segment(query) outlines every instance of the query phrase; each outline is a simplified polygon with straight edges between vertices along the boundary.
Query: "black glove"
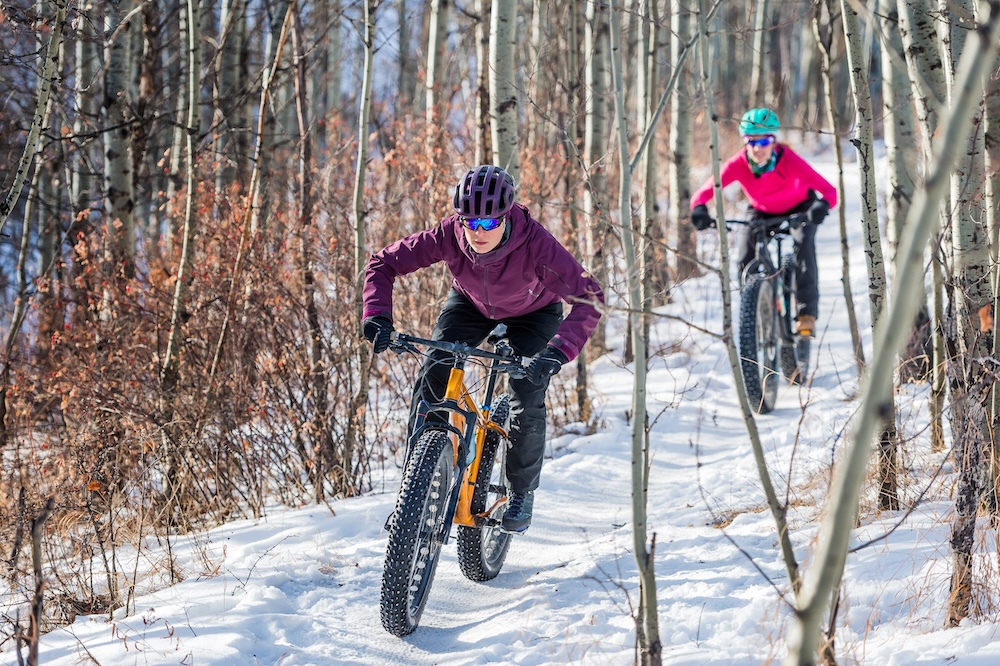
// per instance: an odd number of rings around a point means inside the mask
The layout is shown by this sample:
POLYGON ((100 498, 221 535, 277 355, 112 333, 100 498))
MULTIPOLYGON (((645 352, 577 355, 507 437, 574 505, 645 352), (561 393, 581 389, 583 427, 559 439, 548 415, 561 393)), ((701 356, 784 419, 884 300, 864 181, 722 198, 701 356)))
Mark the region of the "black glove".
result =
POLYGON ((565 354, 559 350, 551 346, 547 346, 544 350, 532 359, 526 370, 526 378, 533 384, 540 385, 551 377, 559 372, 561 368, 568 360, 565 354))
POLYGON ((389 347, 390 335, 394 330, 393 324, 388 318, 381 316, 372 316, 364 319, 363 324, 363 333, 365 338, 372 343, 374 352, 377 354, 383 352, 389 347))
POLYGON ((815 225, 821 224, 824 220, 830 208, 829 202, 823 199, 816 199, 810 206, 807 211, 811 222, 815 225))
POLYGON ((707 229, 711 226, 712 220, 708 212, 707 206, 703 204, 693 207, 690 216, 690 220, 695 229, 699 231, 707 229))

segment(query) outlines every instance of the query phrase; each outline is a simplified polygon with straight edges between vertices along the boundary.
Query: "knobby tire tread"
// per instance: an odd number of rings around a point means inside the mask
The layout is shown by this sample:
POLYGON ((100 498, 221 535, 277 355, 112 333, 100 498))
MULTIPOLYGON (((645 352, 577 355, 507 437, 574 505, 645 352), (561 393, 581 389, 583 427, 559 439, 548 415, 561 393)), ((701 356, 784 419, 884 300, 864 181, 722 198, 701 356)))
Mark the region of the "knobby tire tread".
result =
POLYGON ((441 551, 440 521, 445 517, 454 473, 453 447, 448 432, 437 430, 430 430, 423 433, 414 447, 406 467, 398 498, 392 527, 389 533, 382 582, 380 606, 382 624, 387 631, 397 636, 406 636, 416 630, 428 596, 441 551), (437 506, 431 513, 439 520, 430 531, 424 529, 428 510, 432 506, 437 506), (423 567, 416 567, 422 546, 428 548, 423 567), (411 602, 410 591, 416 585, 418 595, 411 602), (435 480, 439 473, 442 478, 435 480))
MULTIPOLYGON (((457 530, 457 552, 459 564, 463 575, 470 580, 483 582, 495 578, 501 570, 512 538, 511 534, 503 531, 497 526, 487 526, 475 527, 459 526, 457 530)), ((507 442, 498 432, 491 430, 486 433, 477 481, 473 496, 471 510, 473 514, 484 512, 492 503, 497 493, 490 490, 490 482, 496 466, 505 463, 507 442)), ((506 428, 509 414, 509 396, 504 396, 498 401, 492 419, 506 428)), ((500 468, 501 479, 505 479, 505 469, 500 468)))
MULTIPOLYGON (((777 358, 764 359, 764 351, 758 347, 758 310, 761 306, 762 295, 770 300, 769 307, 774 308, 774 284, 766 277, 759 275, 749 277, 741 292, 739 313, 740 327, 739 346, 741 366, 748 401, 753 409, 760 414, 766 414, 773 410, 776 400, 776 377, 774 373, 777 358)), ((777 353, 777 340, 775 340, 775 356, 777 353)), ((771 335, 776 336, 778 331, 773 330, 771 335)))

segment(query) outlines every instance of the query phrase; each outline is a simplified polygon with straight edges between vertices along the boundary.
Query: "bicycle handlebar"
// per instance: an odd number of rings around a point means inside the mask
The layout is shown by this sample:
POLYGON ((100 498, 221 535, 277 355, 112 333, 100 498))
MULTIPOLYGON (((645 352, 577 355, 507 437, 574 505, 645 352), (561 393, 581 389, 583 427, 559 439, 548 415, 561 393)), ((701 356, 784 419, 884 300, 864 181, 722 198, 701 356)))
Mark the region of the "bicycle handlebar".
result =
POLYGON ((394 331, 390 335, 390 348, 399 353, 406 351, 418 352, 414 344, 449 352, 458 357, 464 359, 475 357, 499 362, 494 366, 497 371, 508 373, 514 379, 525 378, 525 369, 522 356, 515 354, 506 339, 499 340, 496 344, 497 351, 493 352, 468 345, 461 342, 451 342, 425 339, 394 331))
MULTIPOLYGON (((766 229, 773 233, 788 233, 811 221, 808 214, 804 212, 788 215, 782 215, 756 218, 748 220, 726 220, 727 230, 733 225, 741 225, 746 226, 752 229, 766 229)), ((713 219, 710 227, 714 228, 718 225, 713 219)))

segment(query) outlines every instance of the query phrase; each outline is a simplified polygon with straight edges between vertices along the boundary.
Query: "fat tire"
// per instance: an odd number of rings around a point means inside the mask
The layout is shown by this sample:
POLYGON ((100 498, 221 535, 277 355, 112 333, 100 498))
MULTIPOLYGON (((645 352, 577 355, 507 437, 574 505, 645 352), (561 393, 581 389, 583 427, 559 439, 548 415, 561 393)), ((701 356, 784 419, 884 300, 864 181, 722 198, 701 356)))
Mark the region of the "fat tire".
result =
POLYGON ((798 382, 798 364, 795 340, 794 320, 796 308, 795 289, 794 257, 786 254, 782 259, 781 272, 783 287, 782 301, 784 312, 781 318, 785 333, 780 351, 780 365, 783 376, 791 383, 798 382))
POLYGON ((777 398, 778 333, 776 329, 774 281, 763 275, 754 275, 749 277, 741 293, 739 314, 740 324, 740 341, 739 347, 742 371, 748 402, 757 413, 766 414, 773 410, 777 398))
MULTIPOLYGON (((457 530, 457 552, 460 568, 465 577, 473 581, 486 581, 495 578, 502 568, 513 535, 502 530, 500 525, 483 525, 479 527, 459 526, 457 530)), ((484 512, 498 498, 509 493, 506 471, 507 440, 494 430, 489 430, 485 437, 478 476, 471 503, 471 512, 475 514, 484 512)), ((493 412, 493 420, 506 429, 509 413, 509 396, 502 396, 493 412)))
POLYGON ((381 621, 386 631, 397 636, 404 636, 413 632, 417 627, 428 596, 448 527, 444 527, 455 470, 453 448, 449 433, 438 430, 427 430, 421 435, 413 450, 406 466, 396 505, 393 523, 389 533, 382 581, 380 605, 381 621))
POLYGON ((784 341, 780 353, 780 363, 783 376, 791 383, 800 384, 804 383, 808 376, 811 345, 808 337, 801 337, 796 334, 794 327, 794 317, 797 310, 795 268, 794 255, 785 255, 782 261, 782 272, 784 288, 783 296, 785 311, 783 322, 790 339, 784 341))

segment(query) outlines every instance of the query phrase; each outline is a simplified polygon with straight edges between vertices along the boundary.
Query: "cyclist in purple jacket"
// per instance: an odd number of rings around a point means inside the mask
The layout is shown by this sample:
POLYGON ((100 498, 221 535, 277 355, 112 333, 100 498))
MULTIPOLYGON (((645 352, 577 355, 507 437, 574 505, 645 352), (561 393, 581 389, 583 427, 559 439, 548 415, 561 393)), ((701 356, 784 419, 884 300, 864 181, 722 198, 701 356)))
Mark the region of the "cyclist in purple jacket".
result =
MULTIPOLYGON (((377 354, 387 349, 392 330, 392 289, 396 277, 445 261, 453 277, 452 288, 439 315, 431 338, 479 346, 496 325, 504 323, 514 352, 532 358, 525 379, 511 379, 511 448, 506 464, 513 495, 502 519, 504 530, 522 533, 531 522, 534 490, 538 487, 544 451, 546 423, 545 393, 551 376, 576 357, 597 326, 604 297, 600 286, 561 243, 516 202, 513 178, 499 166, 481 165, 469 170, 455 187, 453 201, 454 212, 433 227, 394 242, 371 257, 365 269, 363 331, 377 354), (569 316, 563 317, 563 301, 571 305, 569 316)), ((413 407, 422 399, 433 402, 443 399, 450 365, 441 362, 448 352, 435 351, 424 361, 414 388, 413 407)), ((416 415, 411 407, 411 428, 416 415)))

